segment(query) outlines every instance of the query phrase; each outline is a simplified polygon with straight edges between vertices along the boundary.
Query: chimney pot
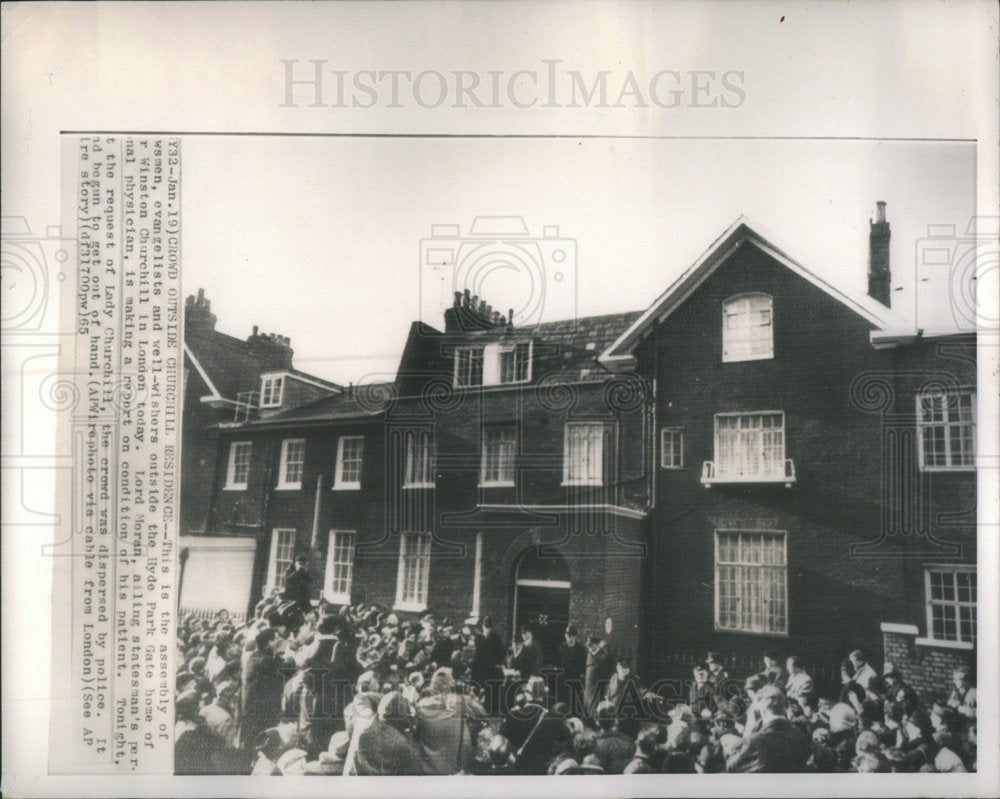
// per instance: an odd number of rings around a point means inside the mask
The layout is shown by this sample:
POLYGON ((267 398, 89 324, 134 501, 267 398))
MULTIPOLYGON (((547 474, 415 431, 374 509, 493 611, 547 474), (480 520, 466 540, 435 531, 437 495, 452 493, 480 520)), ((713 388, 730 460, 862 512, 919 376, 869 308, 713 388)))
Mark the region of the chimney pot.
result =
POLYGON ((468 308, 470 304, 470 291, 467 287, 463 292, 463 307, 468 308))
POLYGON ((508 327, 513 325, 513 309, 511 308, 508 313, 507 320, 508 327))
POLYGON ((197 298, 198 304, 201 304, 204 300, 204 291, 203 287, 198 289, 197 298))
POLYGON ((456 291, 454 294, 454 298, 453 307, 458 307, 461 305, 462 297, 462 292, 456 291))
POLYGON ((259 330, 259 326, 255 325, 254 325, 252 329, 252 335, 257 338, 259 330))
POLYGON ((877 206, 876 219, 877 223, 886 223, 886 201, 877 201, 876 206, 877 206))

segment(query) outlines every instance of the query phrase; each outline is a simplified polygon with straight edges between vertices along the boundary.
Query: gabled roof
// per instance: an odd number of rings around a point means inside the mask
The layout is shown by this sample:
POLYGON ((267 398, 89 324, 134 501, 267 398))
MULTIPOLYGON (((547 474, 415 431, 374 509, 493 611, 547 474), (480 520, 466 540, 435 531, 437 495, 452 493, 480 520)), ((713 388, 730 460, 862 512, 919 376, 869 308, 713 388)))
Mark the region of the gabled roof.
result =
POLYGON ((599 360, 606 363, 629 358, 634 347, 654 325, 664 320, 678 307, 722 264, 744 243, 750 242, 778 262, 817 287, 871 323, 877 329, 913 328, 892 311, 868 296, 854 297, 838 289, 816 274, 807 269, 802 263, 790 255, 788 249, 770 234, 765 235, 760 227, 751 223, 747 217, 741 216, 714 241, 706 251, 655 300, 652 305, 601 353, 599 360))

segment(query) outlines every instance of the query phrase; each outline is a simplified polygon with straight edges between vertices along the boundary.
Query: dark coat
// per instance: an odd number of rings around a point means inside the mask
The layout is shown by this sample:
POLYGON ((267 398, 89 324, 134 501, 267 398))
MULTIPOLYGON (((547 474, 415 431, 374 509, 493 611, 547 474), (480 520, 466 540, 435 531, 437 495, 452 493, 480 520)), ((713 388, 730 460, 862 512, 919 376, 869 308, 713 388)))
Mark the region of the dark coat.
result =
POLYGON ((407 736, 391 725, 377 719, 359 736, 357 752, 354 763, 356 774, 364 776, 417 776, 423 774, 423 768, 417 747, 407 736))
POLYGON ((613 658, 605 647, 594 653, 588 650, 585 675, 585 693, 584 700, 587 713, 592 716, 603 697, 604 691, 611 674, 614 670, 613 658))
POLYGON ((310 720, 314 746, 321 751, 326 749, 333 734, 345 728, 344 713, 346 707, 353 701, 355 684, 359 671, 354 649, 348 643, 332 638, 322 638, 306 662, 306 681, 315 695, 310 720))
POLYGON ((572 647, 564 640, 559 647, 558 658, 557 701, 566 701, 574 712, 580 712, 575 706, 582 700, 587 660, 587 651, 585 646, 578 641, 572 647))
POLYGON ((257 735, 264 730, 276 726, 280 717, 285 677, 282 671, 282 660, 275 654, 268 650, 255 652, 249 657, 243 684, 243 708, 240 739, 245 750, 252 751, 257 735))
POLYGON ((613 774, 622 774, 625 768, 631 762, 636 750, 634 741, 625 734, 612 730, 601 731, 596 737, 594 744, 594 753, 600 760, 606 773, 613 774))
POLYGON ((545 775, 551 760, 569 747, 571 737, 568 729, 562 719, 548 715, 543 706, 533 703, 513 708, 507 713, 500 727, 500 734, 509 740, 513 751, 517 754, 516 773, 528 775, 545 775))
POLYGON ((539 675, 543 664, 543 657, 541 649, 537 641, 533 640, 530 644, 524 644, 519 653, 511 660, 511 667, 519 672, 522 679, 526 679, 532 676, 539 675))
POLYGON ((752 734, 741 749, 731 757, 727 765, 728 772, 753 773, 798 773, 804 771, 811 752, 811 743, 806 734, 784 717, 773 717, 759 731, 752 734))
POLYGON ((282 595, 285 600, 295 602, 298 610, 304 613, 311 610, 312 588, 312 579, 307 569, 297 570, 293 565, 286 573, 284 590, 282 595))

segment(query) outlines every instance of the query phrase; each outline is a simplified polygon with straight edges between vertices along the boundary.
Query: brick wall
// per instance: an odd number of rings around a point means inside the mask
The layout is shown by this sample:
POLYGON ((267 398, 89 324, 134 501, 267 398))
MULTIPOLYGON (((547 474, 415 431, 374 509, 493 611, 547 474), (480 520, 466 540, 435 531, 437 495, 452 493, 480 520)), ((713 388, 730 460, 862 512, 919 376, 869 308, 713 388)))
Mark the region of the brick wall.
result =
POLYGON ((913 627, 910 633, 901 630, 910 625, 897 625, 895 629, 885 629, 887 625, 883 625, 885 660, 892 663, 901 674, 904 681, 915 689, 923 702, 929 703, 936 694, 950 690, 952 683, 952 672, 956 667, 965 665, 974 666, 975 657, 974 651, 949 648, 917 643, 917 628, 913 627))

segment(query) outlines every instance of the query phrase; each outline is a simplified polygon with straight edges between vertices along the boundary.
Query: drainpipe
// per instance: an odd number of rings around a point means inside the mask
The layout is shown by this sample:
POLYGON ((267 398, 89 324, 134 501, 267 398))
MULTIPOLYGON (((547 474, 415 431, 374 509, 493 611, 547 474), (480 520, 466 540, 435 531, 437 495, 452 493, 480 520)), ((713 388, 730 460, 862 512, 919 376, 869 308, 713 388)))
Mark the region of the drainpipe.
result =
POLYGON ((482 555, 483 532, 476 532, 476 541, 474 567, 474 578, 472 607, 470 616, 478 622, 480 617, 481 591, 482 555))

